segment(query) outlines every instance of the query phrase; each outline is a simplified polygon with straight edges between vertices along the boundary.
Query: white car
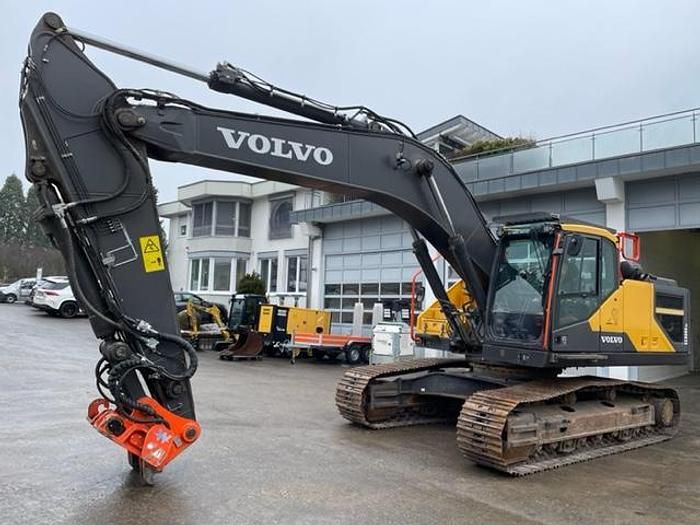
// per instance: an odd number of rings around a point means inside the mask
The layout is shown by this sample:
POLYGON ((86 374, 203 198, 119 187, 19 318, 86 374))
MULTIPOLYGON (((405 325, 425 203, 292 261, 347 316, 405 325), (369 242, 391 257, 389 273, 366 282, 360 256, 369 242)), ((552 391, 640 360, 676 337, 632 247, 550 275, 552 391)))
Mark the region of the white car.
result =
POLYGON ((74 296, 68 281, 61 279, 51 279, 43 286, 36 290, 32 306, 45 311, 50 314, 55 315, 59 315, 65 318, 72 318, 83 312, 74 296))
POLYGON ((19 300, 23 300, 24 298, 28 297, 33 287, 36 285, 36 278, 23 278, 25 279, 20 279, 8 285, 0 287, 0 302, 14 303, 19 300))

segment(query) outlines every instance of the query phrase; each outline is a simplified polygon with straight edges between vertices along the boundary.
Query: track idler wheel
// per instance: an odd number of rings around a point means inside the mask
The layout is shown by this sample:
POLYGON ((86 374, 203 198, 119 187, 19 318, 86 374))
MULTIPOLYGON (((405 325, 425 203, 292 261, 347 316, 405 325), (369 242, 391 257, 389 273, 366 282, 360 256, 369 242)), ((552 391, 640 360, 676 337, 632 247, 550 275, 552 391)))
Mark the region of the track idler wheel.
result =
POLYGON ((655 409, 655 421, 658 426, 669 427, 673 425, 674 409, 673 401, 668 398, 658 398, 653 401, 655 409))

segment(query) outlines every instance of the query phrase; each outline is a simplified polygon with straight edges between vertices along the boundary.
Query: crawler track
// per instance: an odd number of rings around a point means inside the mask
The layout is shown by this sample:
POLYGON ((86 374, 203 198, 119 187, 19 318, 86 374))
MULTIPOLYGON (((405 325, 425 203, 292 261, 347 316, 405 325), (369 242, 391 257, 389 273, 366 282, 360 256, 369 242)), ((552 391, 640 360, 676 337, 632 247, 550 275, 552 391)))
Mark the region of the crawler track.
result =
MULTIPOLYGON (((680 418, 680 404, 675 390, 650 384, 593 377, 524 380, 516 385, 479 391, 466 399, 457 422, 457 444, 465 457, 477 463, 514 476, 523 476, 658 443, 670 439, 677 431, 680 418)), ((373 381, 427 371, 469 366, 465 360, 421 359, 411 361, 359 367, 348 370, 338 384, 335 400, 340 414, 351 422, 375 429, 455 421, 447 415, 433 409, 440 400, 434 396, 418 396, 423 399, 403 406, 392 402, 383 407, 380 399, 369 399, 373 381)))
POLYGON ((352 422, 373 429, 381 429, 422 424, 446 422, 450 419, 441 415, 427 415, 414 407, 385 410, 380 413, 368 413, 368 386, 371 381, 392 376, 399 376, 434 369, 469 366, 464 359, 449 360, 445 359, 419 359, 416 360, 352 368, 346 372, 337 387, 335 399, 338 410, 343 417, 352 422))
MULTIPOLYGON (((589 377, 579 378, 565 378, 547 381, 533 381, 509 387, 479 392, 473 395, 464 403, 457 425, 457 440, 459 448, 466 457, 478 463, 515 476, 526 475, 642 447, 670 439, 677 431, 680 415, 678 396, 674 390, 648 384, 589 377), (516 415, 533 413, 550 403, 565 402, 567 396, 574 394, 580 397, 594 398, 603 393, 609 396, 611 391, 616 396, 648 401, 653 407, 654 400, 667 400, 673 408, 673 415, 668 414, 666 424, 660 424, 658 413, 651 424, 631 428, 605 429, 601 432, 593 429, 587 434, 568 440, 545 440, 532 445, 518 448, 507 442, 508 425, 516 415)), ((571 422, 576 417, 574 411, 571 415, 571 422)))

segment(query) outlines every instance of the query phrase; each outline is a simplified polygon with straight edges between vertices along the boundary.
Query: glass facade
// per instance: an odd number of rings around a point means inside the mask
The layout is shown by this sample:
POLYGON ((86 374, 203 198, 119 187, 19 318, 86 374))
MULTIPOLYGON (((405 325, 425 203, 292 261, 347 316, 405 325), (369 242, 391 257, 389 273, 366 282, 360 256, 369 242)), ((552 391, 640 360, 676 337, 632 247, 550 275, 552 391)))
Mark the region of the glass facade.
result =
MULTIPOLYGON (((230 200, 216 200, 198 203, 192 205, 192 218, 193 224, 192 237, 223 236, 250 237, 251 225, 251 206, 249 202, 230 200)), ((186 226, 184 231, 181 226, 180 235, 186 235, 186 226)))
POLYGON ((247 270, 247 258, 237 257, 230 258, 220 257, 199 257, 190 260, 190 272, 189 287, 191 292, 203 292, 207 291, 232 293, 236 291, 237 283, 247 270))

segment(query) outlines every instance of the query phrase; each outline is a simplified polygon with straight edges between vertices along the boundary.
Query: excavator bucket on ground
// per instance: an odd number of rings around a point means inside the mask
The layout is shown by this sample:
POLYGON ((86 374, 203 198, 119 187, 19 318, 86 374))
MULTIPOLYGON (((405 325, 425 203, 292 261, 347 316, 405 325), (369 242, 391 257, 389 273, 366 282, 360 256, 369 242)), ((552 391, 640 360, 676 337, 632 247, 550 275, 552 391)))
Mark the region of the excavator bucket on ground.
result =
POLYGON ((239 333, 235 342, 220 352, 219 359, 232 361, 238 359, 248 359, 253 358, 262 359, 262 352, 264 348, 264 338, 260 333, 253 331, 239 333))

